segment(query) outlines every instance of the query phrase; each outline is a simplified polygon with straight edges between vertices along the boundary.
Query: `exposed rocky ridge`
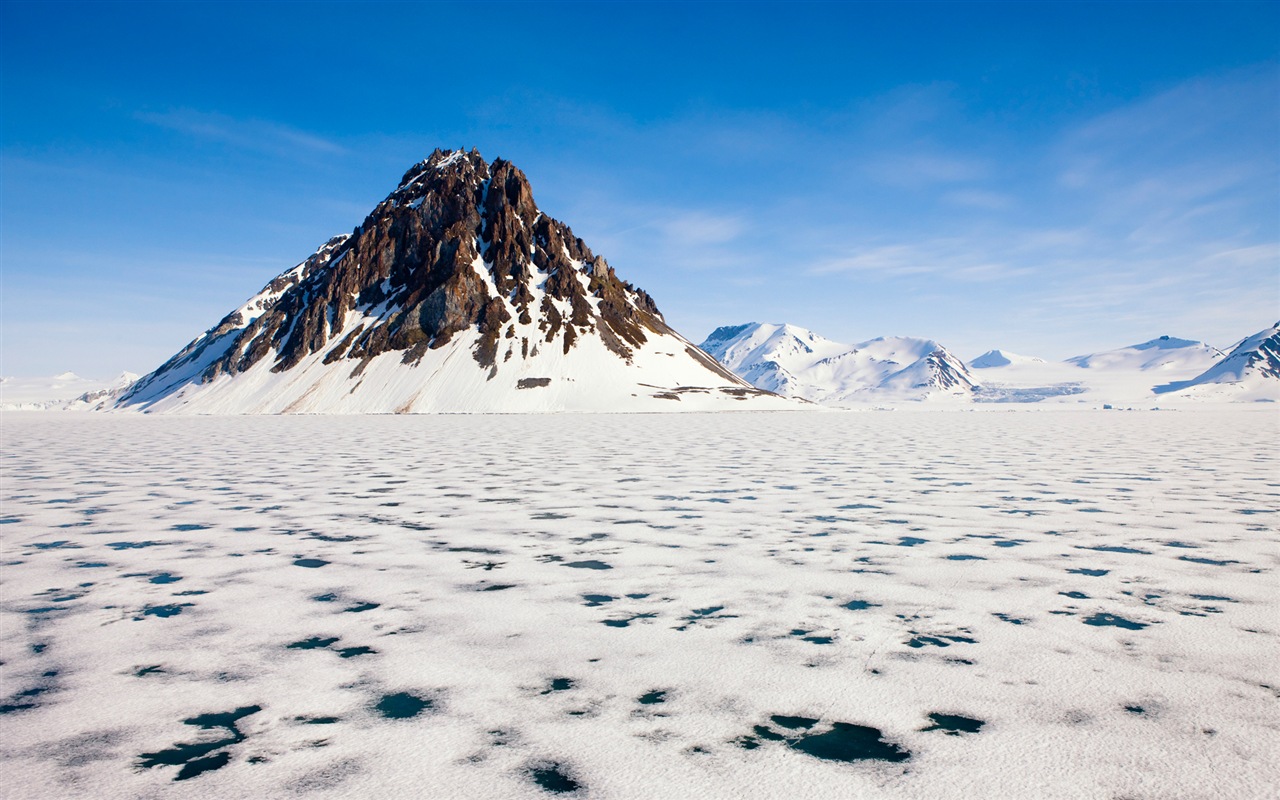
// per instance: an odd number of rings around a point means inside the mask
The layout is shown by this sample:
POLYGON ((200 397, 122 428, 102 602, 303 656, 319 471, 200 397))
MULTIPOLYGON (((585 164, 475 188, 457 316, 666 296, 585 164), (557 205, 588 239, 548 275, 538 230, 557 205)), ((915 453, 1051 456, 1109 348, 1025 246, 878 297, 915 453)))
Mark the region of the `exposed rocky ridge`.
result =
POLYGON ((532 362, 553 351, 568 356, 586 339, 593 339, 625 366, 652 340, 673 336, 684 357, 695 363, 702 385, 750 386, 671 330, 648 293, 624 281, 567 226, 538 210, 526 175, 503 158, 489 162, 475 151, 437 151, 405 172, 398 186, 349 234, 333 237, 305 261, 277 277, 247 302, 130 389, 118 402, 123 406, 141 404, 249 372, 284 374, 319 360, 356 382, 373 360, 398 352, 400 364, 416 366, 432 351, 465 346, 478 369, 494 380, 503 364, 532 362))

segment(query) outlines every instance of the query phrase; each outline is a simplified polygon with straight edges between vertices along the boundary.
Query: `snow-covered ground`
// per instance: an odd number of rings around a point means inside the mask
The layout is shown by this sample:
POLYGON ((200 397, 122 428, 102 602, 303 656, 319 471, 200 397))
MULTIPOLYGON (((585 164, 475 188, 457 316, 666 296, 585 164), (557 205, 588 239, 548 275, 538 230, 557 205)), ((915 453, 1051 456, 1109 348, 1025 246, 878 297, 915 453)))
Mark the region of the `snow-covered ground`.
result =
POLYGON ((1190 412, 996 411, 983 410, 706 415, 251 417, 7 414, 3 418, 3 596, 0 605, 0 794, 7 798, 141 797, 710 798, 1263 798, 1280 786, 1280 627, 1277 414, 1257 406, 1190 412))

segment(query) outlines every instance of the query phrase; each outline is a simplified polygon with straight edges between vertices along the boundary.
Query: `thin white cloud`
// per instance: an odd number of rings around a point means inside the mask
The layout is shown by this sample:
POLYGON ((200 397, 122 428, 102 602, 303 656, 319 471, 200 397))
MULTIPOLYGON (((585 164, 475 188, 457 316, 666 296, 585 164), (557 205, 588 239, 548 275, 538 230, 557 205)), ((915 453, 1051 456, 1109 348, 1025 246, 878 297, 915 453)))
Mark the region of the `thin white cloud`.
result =
POLYGON ((310 154, 343 154, 346 149, 325 138, 283 124, 257 119, 239 119, 220 113, 198 111, 190 109, 177 109, 164 112, 138 112, 134 115, 140 121, 195 137, 218 142, 242 149, 269 152, 273 154, 295 154, 300 151, 310 154))
POLYGON ((669 243, 675 246, 703 246, 729 243, 738 238, 746 228, 745 222, 741 217, 696 211, 682 213, 671 219, 656 223, 656 227, 660 230, 669 243))
POLYGON ((1086 191, 1103 202, 1110 211, 1158 211, 1174 205, 1199 202, 1229 191, 1275 191, 1267 176, 1274 176, 1280 159, 1274 143, 1280 136, 1280 116, 1274 113, 1276 85, 1274 71, 1248 69, 1222 76, 1190 80, 1161 93, 1104 113, 1065 132, 1054 147, 1059 186, 1086 191))
POLYGON ((1280 242, 1269 242, 1263 244, 1232 248, 1216 252, 1204 258, 1202 263, 1212 265, 1216 267, 1229 266, 1244 266, 1269 265, 1276 269, 1280 276, 1280 242))
POLYGON ((990 248, 981 246, 975 241, 963 238, 946 238, 912 243, 898 243, 857 250, 847 255, 832 257, 809 264, 805 271, 812 275, 852 274, 861 277, 897 279, 928 275, 951 281, 968 282, 983 282, 1003 280, 1029 274, 1032 270, 1027 266, 1015 266, 991 256, 990 248))

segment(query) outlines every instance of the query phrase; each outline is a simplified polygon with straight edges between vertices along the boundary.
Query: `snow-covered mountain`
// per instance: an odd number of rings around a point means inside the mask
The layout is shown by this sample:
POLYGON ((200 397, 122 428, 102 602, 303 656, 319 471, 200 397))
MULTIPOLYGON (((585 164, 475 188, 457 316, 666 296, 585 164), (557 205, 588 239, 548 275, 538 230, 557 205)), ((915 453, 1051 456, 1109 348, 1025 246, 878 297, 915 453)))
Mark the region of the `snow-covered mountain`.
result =
POLYGON ((502 158, 488 163, 476 150, 436 152, 407 171, 396 189, 351 233, 333 237, 301 264, 285 272, 123 395, 117 408, 202 413, 353 413, 671 410, 792 407, 792 403, 752 387, 669 328, 650 295, 624 281, 567 226, 539 211, 524 173, 502 158))
POLYGON ((120 393, 138 379, 138 374, 123 372, 111 380, 98 380, 81 377, 72 372, 65 372, 52 377, 20 378, 12 377, 0 378, 0 408, 11 410, 56 410, 69 408, 87 410, 95 403, 111 395, 120 393))
POLYGON ((1226 356, 1192 379, 1185 381, 1176 381, 1155 388, 1157 392, 1209 400, 1263 400, 1280 401, 1280 321, 1272 326, 1250 336, 1235 345, 1226 356))
POLYGON ((1066 359, 1068 363, 1087 369, 1131 370, 1179 373, 1189 370, 1198 371, 1206 369, 1223 357, 1223 352, 1202 342, 1176 338, 1165 335, 1140 344, 1066 359))
POLYGON ((786 396, 832 405, 888 400, 969 399, 977 383, 962 362, 935 341, 908 337, 883 337, 853 345, 836 342, 794 325, 753 323, 717 328, 700 347, 754 386, 786 396))
POLYGON ((1074 357, 1062 362, 1046 362, 992 350, 970 363, 981 372, 983 386, 976 397, 982 402, 1048 402, 1120 404, 1155 402, 1168 403, 1171 396, 1157 397, 1175 387, 1185 387, 1193 377, 1212 369, 1223 361, 1223 352, 1203 342, 1165 335, 1139 344, 1074 357))
POLYGON ((973 369, 985 369, 1003 367, 1015 364, 1034 364, 1045 363, 1045 360, 1037 357, 1021 355, 1000 349, 993 349, 968 362, 968 368, 973 369))

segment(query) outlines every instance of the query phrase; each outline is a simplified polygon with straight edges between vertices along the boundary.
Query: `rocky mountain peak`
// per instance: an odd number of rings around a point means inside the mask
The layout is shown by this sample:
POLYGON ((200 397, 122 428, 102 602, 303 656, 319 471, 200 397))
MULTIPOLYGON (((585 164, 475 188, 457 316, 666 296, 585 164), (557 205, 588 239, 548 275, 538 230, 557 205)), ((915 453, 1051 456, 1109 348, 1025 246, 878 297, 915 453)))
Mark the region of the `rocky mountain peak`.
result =
POLYGON ((481 335, 472 352, 478 364, 493 369, 498 359, 526 358, 540 347, 558 347, 567 353, 580 336, 597 335, 624 361, 651 334, 669 331, 650 295, 625 282, 566 225, 543 214, 536 206, 526 174, 502 158, 487 163, 477 150, 436 151, 407 171, 399 184, 351 234, 331 238, 300 266, 278 277, 244 307, 226 318, 212 331, 218 335, 241 331, 222 356, 205 368, 202 381, 246 371, 272 353, 275 371, 288 370, 310 355, 326 349, 326 364, 345 359, 357 366, 389 350, 402 351, 406 364, 420 359, 426 350, 446 345, 457 333, 476 327, 481 335), (349 322, 353 310, 363 319, 349 322))
MULTIPOLYGON (((539 210, 526 174, 504 158, 486 161, 477 150, 436 150, 405 172, 396 188, 349 234, 333 237, 302 263, 278 277, 155 372, 140 380, 121 403, 163 396, 191 383, 205 385, 254 370, 291 374, 295 368, 320 363, 342 373, 342 380, 358 382, 371 362, 394 352, 400 364, 416 368, 435 349, 466 350, 491 382, 508 363, 512 377, 523 368, 564 370, 539 357, 557 354, 567 357, 589 338, 592 352, 627 367, 650 340, 661 339, 663 354, 673 347, 709 385, 748 386, 669 328, 650 295, 623 280, 566 225, 539 210)), ((367 408, 381 403, 369 394, 367 408)))

